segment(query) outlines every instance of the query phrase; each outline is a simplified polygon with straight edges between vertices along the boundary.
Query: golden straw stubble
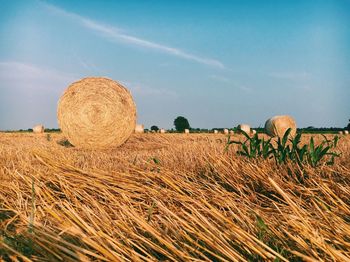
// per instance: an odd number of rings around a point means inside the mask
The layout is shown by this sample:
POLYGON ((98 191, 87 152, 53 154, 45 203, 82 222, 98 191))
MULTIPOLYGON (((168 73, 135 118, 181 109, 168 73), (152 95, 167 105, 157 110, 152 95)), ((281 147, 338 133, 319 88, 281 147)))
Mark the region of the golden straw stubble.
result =
POLYGON ((88 77, 73 83, 65 90, 58 103, 57 115, 59 125, 63 133, 70 142, 75 146, 81 148, 98 149, 116 147, 124 143, 134 131, 136 123, 136 107, 130 92, 118 82, 102 77, 88 77))

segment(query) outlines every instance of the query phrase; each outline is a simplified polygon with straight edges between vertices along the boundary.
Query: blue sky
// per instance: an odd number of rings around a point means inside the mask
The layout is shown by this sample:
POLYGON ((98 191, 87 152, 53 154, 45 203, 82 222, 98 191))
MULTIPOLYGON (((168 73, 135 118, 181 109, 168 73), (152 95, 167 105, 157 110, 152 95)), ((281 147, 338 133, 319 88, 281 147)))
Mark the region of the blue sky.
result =
POLYGON ((333 126, 344 127, 350 117, 350 1, 312 1, 98 1, 18 1, 0 0, 0 129, 27 129, 40 122, 49 127, 57 127, 56 112, 57 102, 64 89, 71 83, 86 76, 105 76, 121 82, 130 89, 136 101, 139 123, 167 128, 173 127, 173 120, 180 115, 187 117, 192 127, 210 128, 217 127, 233 127, 240 123, 247 123, 254 127, 263 126, 266 119, 276 114, 289 114, 295 117, 298 126, 333 126))

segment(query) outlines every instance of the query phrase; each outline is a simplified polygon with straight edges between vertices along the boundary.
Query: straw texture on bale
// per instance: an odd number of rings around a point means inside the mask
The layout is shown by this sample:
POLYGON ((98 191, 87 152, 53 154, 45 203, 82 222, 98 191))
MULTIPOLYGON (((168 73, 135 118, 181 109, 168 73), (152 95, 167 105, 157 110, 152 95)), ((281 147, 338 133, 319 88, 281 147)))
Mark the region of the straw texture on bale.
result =
POLYGON ((184 133, 189 134, 189 132, 190 134, 189 129, 186 129, 185 128, 184 133))
POLYGON ((122 144, 128 139, 135 129, 136 121, 136 107, 132 97, 128 90, 119 83, 110 79, 99 77, 88 77, 80 80, 70 85, 61 97, 58 103, 57 115, 60 128, 71 144, 77 147, 95 149, 116 147, 122 144))
POLYGON ((37 125, 33 127, 33 133, 44 133, 44 126, 42 125, 37 125))
POLYGON ((238 133, 242 133, 240 132, 243 131, 248 134, 250 134, 251 130, 250 126, 246 124, 241 124, 237 126, 237 129, 238 133))
POLYGON ((291 136, 295 136, 296 132, 296 123, 294 119, 290 116, 286 115, 282 115, 278 116, 275 116, 267 120, 265 124, 265 130, 267 134, 273 137, 283 137, 288 128, 292 128, 290 135, 291 136))
POLYGON ((144 125, 138 124, 135 126, 135 133, 144 133, 144 125))

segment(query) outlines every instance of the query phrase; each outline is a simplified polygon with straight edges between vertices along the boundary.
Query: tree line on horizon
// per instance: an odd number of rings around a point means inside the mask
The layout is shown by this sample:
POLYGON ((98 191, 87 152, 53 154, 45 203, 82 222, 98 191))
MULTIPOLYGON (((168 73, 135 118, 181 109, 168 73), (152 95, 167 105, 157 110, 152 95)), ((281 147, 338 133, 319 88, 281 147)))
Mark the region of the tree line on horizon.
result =
MULTIPOLYGON (((198 133, 203 132, 209 132, 215 130, 222 131, 226 128, 220 127, 214 128, 208 129, 210 128, 194 128, 190 126, 188 119, 182 116, 177 116, 173 123, 175 128, 168 130, 168 132, 184 132, 185 129, 189 129, 192 132, 198 133)), ((350 130, 350 118, 348 125, 342 128, 338 127, 317 127, 311 126, 304 128, 297 128, 297 132, 310 133, 334 133, 345 130, 350 130)), ((60 132, 61 130, 58 128, 45 128, 45 132, 50 133, 60 132)), ((7 132, 33 132, 32 128, 27 129, 22 129, 10 131, 4 131, 7 132)), ((156 125, 152 125, 149 129, 145 129, 145 131, 149 131, 149 130, 157 132, 160 128, 156 125)), ((265 131, 264 127, 252 127, 259 133, 264 133, 265 131)), ((236 131, 236 126, 228 129, 231 130, 236 131)))

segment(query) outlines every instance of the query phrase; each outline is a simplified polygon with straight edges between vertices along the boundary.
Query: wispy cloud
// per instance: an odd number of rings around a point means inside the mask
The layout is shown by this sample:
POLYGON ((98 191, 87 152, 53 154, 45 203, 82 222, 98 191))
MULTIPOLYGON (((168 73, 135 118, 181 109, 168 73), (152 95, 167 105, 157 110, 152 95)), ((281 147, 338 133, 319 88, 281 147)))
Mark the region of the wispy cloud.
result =
POLYGON ((311 74, 306 72, 271 72, 273 73, 269 73, 269 76, 273 78, 287 80, 291 80, 295 81, 306 80, 310 78, 311 76, 311 74))
POLYGON ((227 83, 231 82, 229 81, 231 80, 226 77, 218 75, 209 75, 209 79, 210 78, 217 81, 227 83))
POLYGON ((69 12, 65 10, 49 4, 44 3, 48 10, 54 13, 73 19, 81 25, 105 37, 111 41, 116 42, 122 42, 126 44, 132 45, 155 50, 161 52, 184 59, 196 62, 202 64, 219 68, 224 69, 225 67, 223 63, 217 60, 200 56, 195 55, 177 48, 172 47, 161 44, 130 35, 123 32, 118 28, 100 23, 72 12, 69 12))
POLYGON ((59 88, 63 90, 64 88, 76 78, 72 75, 52 69, 41 67, 31 64, 15 61, 0 61, 0 82, 2 88, 14 88, 35 90, 40 89, 55 89, 59 88))
POLYGON ((162 88, 161 89, 149 87, 143 84, 126 81, 121 81, 122 84, 129 88, 132 94, 138 96, 157 96, 173 98, 177 98, 178 94, 174 91, 162 88))
POLYGON ((216 75, 209 75, 209 78, 215 81, 216 81, 232 86, 234 88, 240 89, 241 90, 247 93, 251 93, 253 90, 245 85, 239 84, 229 78, 225 77, 226 76, 216 75))

